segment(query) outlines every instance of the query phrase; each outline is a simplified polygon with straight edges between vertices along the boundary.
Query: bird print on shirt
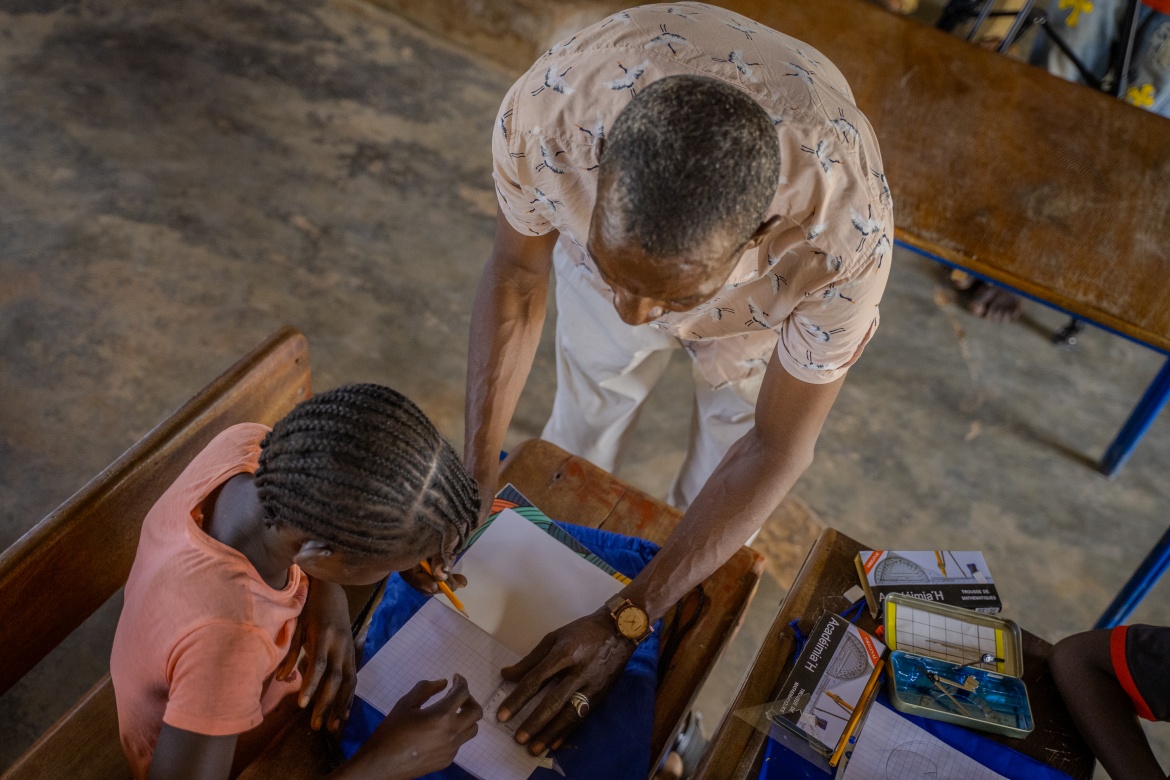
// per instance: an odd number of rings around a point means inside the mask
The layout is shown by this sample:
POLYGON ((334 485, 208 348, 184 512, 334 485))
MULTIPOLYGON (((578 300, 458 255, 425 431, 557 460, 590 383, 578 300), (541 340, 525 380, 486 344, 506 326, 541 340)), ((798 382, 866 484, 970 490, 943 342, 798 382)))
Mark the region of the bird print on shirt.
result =
POLYGON ((890 189, 888 185, 887 179, 885 174, 871 168, 871 172, 878 181, 881 187, 880 192, 880 200, 887 205, 891 205, 892 202, 890 189))
POLYGON ((756 81, 752 67, 760 65, 760 63, 755 63, 747 62, 743 55, 743 53, 737 50, 733 50, 728 54, 727 58, 723 59, 712 57, 712 61, 730 64, 734 66, 740 75, 747 79, 750 83, 755 83, 756 81))
POLYGON ((510 109, 502 114, 499 120, 499 128, 505 141, 506 142, 510 140, 510 136, 507 124, 510 120, 513 114, 513 110, 510 109))
POLYGON ((767 275, 771 282, 772 286, 774 292, 779 292, 781 286, 787 286, 788 283, 786 277, 774 272, 767 275))
POLYGON ((572 94, 574 90, 567 82, 564 77, 572 69, 572 65, 558 74, 558 64, 555 60, 549 63, 544 79, 543 84, 535 90, 531 91, 531 95, 535 96, 549 89, 557 93, 568 95, 572 94))
POLYGON ((849 120, 845 118, 843 109, 838 109, 839 116, 837 119, 829 120, 828 124, 839 132, 844 138, 847 143, 851 144, 857 140, 860 134, 856 126, 852 124, 849 120))
POLYGON ((827 330, 823 329, 817 325, 806 320, 802 319, 801 322, 808 334, 818 341, 824 343, 830 343, 832 335, 844 332, 846 328, 840 327, 827 330))
POLYGON ((807 369, 818 370, 824 370, 829 367, 825 364, 821 364, 817 363, 813 360, 813 356, 811 350, 806 350, 806 360, 803 367, 807 369))
POLYGON ((662 24, 658 35, 651 39, 645 48, 652 48, 658 46, 665 46, 670 50, 671 54, 677 54, 676 47, 690 46, 690 42, 683 36, 675 33, 669 32, 665 24, 662 24))
POLYGON ((613 15, 604 23, 599 28, 604 28, 613 23, 618 22, 622 24, 629 24, 630 20, 630 12, 624 11, 613 15))
POLYGON ((826 269, 828 271, 839 272, 843 263, 843 258, 840 256, 836 256, 830 255, 826 252, 819 250, 814 250, 812 254, 824 257, 826 269))
POLYGON ((567 167, 564 163, 560 162, 556 159, 558 156, 567 154, 564 150, 554 152, 548 144, 545 138, 540 137, 539 142, 540 151, 542 162, 535 166, 535 171, 547 170, 558 175, 562 175, 566 173, 567 167))
POLYGON ((744 34, 748 41, 753 40, 752 35, 758 33, 760 30, 749 27, 741 21, 728 22, 726 21, 723 23, 728 27, 744 34))
POLYGON ((891 244, 887 235, 883 233, 875 245, 874 251, 874 255, 877 259, 877 267, 881 269, 882 263, 889 252, 891 248, 891 244))
POLYGON ((765 329, 769 329, 772 327, 764 318, 769 316, 768 312, 762 310, 754 301, 750 296, 748 302, 749 314, 752 316, 745 322, 745 326, 757 325, 765 329))
POLYGON ((835 283, 831 283, 821 294, 823 304, 840 298, 850 303, 855 303, 854 299, 845 295, 842 291, 846 287, 837 287, 835 283))
POLYGON ((665 13, 680 17, 681 18, 689 20, 693 20, 697 14, 692 11, 683 11, 674 7, 670 7, 666 9, 665 13))
POLYGON ((830 158, 828 141, 820 140, 815 149, 804 145, 801 146, 801 150, 814 155, 817 159, 822 169, 826 175, 831 175, 832 171, 831 164, 841 164, 841 160, 830 158))
POLYGON ((873 218, 872 204, 867 204, 868 210, 868 217, 862 215, 853 208, 850 209, 851 215, 852 225, 861 235, 856 251, 860 251, 869 236, 878 232, 883 228, 882 220, 873 218))
POLYGON ((798 48, 795 50, 796 54, 806 61, 818 67, 822 66, 820 62, 812 57, 802 49, 798 48))
MULTIPOLYGON (((534 188, 534 193, 536 197, 529 204, 534 204, 539 203, 546 208, 555 213, 558 207, 564 205, 562 201, 554 199, 546 194, 538 188, 534 188)), ((537 210, 535 207, 526 213, 533 213, 537 210)))
POLYGON ((550 48, 546 53, 546 56, 552 56, 566 49, 576 40, 577 36, 575 35, 567 40, 559 43, 550 48))
POLYGON ((717 306, 710 309, 708 313, 710 314, 712 320, 716 321, 720 321, 727 315, 733 315, 735 312, 734 308, 730 307, 723 307, 717 306))
POLYGON ((813 87, 813 81, 812 77, 816 73, 795 63, 788 62, 787 65, 792 68, 795 72, 785 74, 785 76, 797 78, 809 87, 813 87))
POLYGON ((605 83, 604 86, 616 91, 624 90, 628 90, 632 96, 636 96, 636 83, 642 77, 649 66, 649 62, 643 62, 634 68, 628 69, 619 62, 616 64, 623 71, 624 76, 605 83))
POLYGON ((600 141, 605 138, 604 116, 602 112, 598 111, 592 128, 587 128, 580 125, 576 125, 578 129, 588 137, 590 147, 596 149, 600 141))

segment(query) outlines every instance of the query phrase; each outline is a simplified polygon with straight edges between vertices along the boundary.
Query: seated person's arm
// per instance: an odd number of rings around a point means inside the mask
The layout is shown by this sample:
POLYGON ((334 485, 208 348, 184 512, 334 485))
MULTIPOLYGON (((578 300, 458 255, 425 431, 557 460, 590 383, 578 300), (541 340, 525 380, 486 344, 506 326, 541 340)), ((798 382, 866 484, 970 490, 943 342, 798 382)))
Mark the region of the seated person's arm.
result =
POLYGON ((1111 630, 1096 630, 1070 636, 1056 644, 1050 659, 1050 667, 1062 697, 1083 737, 1111 777, 1129 780, 1163 780, 1166 776, 1156 759, 1135 713, 1135 704, 1118 678, 1111 647, 1111 630))
POLYGON ((164 724, 159 736, 150 769, 149 780, 169 780, 179 778, 186 780, 223 780, 229 777, 238 735, 218 736, 209 736, 177 728, 164 724))
MULTIPOLYGON (((336 780, 408 780, 443 769, 452 763, 460 746, 476 735, 482 710, 468 690, 466 680, 456 674, 451 691, 426 708, 422 705, 448 686, 445 680, 421 681, 399 701, 353 758, 330 776, 336 780)), ((164 724, 157 743, 148 780, 225 780, 230 776, 238 735, 208 736, 164 724)))

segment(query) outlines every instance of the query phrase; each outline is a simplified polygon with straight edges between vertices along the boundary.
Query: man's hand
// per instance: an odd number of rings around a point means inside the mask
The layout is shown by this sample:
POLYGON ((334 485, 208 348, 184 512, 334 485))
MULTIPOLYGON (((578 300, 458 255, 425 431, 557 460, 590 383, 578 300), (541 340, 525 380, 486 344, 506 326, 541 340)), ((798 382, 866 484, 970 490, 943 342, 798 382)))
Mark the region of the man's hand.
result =
POLYGON ((519 683, 500 706, 496 718, 505 722, 524 708, 546 683, 553 681, 541 701, 516 731, 516 742, 528 744, 530 753, 537 755, 547 747, 558 748, 566 735, 583 720, 569 703, 570 697, 578 691, 587 697, 592 708, 598 704, 619 677, 635 648, 634 643, 618 634, 612 616, 604 608, 550 633, 524 658, 515 665, 502 669, 503 678, 519 683))
POLYGON ((447 680, 421 681, 398 702, 353 758, 338 774, 342 777, 375 777, 386 780, 407 780, 443 769, 452 763, 460 746, 475 736, 478 730, 477 722, 482 718, 482 709, 469 692, 465 678, 455 674, 451 689, 443 698, 423 710, 424 703, 447 686, 447 680))
POLYGON ((275 672, 276 680, 287 680, 294 674, 302 645, 306 653, 305 671, 298 702, 303 709, 317 694, 311 720, 312 728, 319 730, 325 723, 330 731, 337 731, 348 714, 356 684, 356 662, 347 601, 343 588, 337 584, 313 579, 310 584, 306 605, 300 616, 288 653, 275 672))

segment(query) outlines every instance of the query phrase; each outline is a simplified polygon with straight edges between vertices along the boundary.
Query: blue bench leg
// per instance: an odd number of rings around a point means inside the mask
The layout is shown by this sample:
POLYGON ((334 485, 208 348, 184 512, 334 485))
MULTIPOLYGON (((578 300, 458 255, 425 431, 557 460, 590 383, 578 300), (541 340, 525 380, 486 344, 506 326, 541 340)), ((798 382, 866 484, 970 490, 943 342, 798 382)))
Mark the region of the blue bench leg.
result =
POLYGON ((1155 378, 1115 439, 1106 451, 1099 464, 1098 469, 1107 476, 1113 476, 1127 461, 1136 445, 1148 429, 1170 398, 1170 360, 1168 360, 1155 378))
POLYGON ((1111 628, 1120 624, 1127 618, 1170 566, 1170 531, 1167 531, 1150 552, 1099 619, 1094 627, 1098 629, 1111 628))

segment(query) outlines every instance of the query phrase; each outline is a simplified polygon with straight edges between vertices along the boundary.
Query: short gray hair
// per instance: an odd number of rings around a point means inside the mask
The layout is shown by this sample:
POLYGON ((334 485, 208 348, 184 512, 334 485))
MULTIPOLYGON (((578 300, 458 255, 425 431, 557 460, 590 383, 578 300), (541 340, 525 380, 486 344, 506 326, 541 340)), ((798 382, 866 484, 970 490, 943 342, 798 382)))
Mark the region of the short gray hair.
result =
POLYGON ((662 78, 646 87, 621 111, 608 132, 600 161, 599 192, 604 188, 627 240, 638 243, 649 256, 663 258, 685 255, 716 238, 729 243, 731 248, 745 244, 763 221, 779 182, 780 152, 775 127, 763 108, 746 93, 720 80, 704 76, 679 75, 662 78))

